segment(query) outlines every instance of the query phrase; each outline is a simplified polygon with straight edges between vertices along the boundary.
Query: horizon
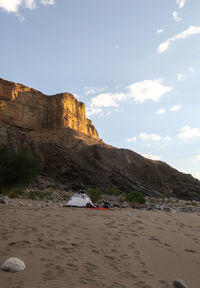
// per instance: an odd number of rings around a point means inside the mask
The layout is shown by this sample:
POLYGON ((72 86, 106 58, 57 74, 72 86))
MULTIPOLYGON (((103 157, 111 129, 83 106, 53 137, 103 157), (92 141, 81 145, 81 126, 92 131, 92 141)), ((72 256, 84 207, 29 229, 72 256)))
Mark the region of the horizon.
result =
POLYGON ((127 148, 148 158, 165 162, 176 169, 200 179, 200 152, 199 148, 200 126, 198 107, 199 102, 198 91, 200 85, 198 77, 199 72, 198 46, 200 42, 200 24, 198 12, 200 8, 200 3, 183 0, 171 0, 161 4, 159 0, 139 1, 127 0, 126 5, 120 0, 112 0, 108 3, 104 0, 96 2, 76 0, 71 3, 65 1, 51 0, 10 1, 0 0, 0 18, 2 41, 0 58, 1 64, 1 78, 27 86, 38 90, 45 94, 71 93, 80 101, 85 103, 88 117, 93 123, 104 142, 120 148, 127 148))

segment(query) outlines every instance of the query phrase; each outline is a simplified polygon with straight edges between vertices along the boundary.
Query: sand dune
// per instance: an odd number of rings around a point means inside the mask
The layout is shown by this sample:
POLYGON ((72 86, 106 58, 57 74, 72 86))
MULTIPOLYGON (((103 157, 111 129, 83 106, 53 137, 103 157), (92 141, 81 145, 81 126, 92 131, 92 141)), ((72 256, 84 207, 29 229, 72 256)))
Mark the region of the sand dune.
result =
POLYGON ((200 215, 184 213, 174 214, 161 212, 141 211, 130 209, 106 211, 100 211, 85 209, 50 207, 41 208, 35 207, 14 207, 0 205, 0 212, 1 221, 0 226, 0 263, 10 257, 18 257, 26 263, 26 268, 23 272, 12 274, 0 271, 0 287, 15 288, 46 288, 55 287, 59 288, 70 287, 78 288, 83 287, 92 288, 96 287, 113 288, 164 288, 173 287, 172 282, 176 279, 183 279, 190 288, 198 288, 200 281, 199 271, 200 267, 200 215))

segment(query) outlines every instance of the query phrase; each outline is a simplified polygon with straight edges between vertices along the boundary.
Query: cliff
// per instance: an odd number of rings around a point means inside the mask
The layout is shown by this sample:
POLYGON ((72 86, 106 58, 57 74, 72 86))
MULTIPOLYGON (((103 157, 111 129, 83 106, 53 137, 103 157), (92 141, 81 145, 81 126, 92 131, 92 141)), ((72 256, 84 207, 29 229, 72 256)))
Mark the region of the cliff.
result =
POLYGON ((98 140, 98 135, 97 131, 90 120, 86 118, 85 111, 85 104, 76 100, 74 96, 69 93, 65 93, 49 96, 47 96, 36 90, 22 85, 0 79, 0 121, 2 121, 13 126, 33 130, 45 129, 54 130, 64 128, 71 128, 94 138, 98 140))
POLYGON ((84 104, 79 102, 70 94, 60 94, 53 96, 46 96, 36 90, 17 84, 0 80, 0 145, 5 144, 16 150, 25 149, 31 154, 39 158, 41 165, 41 174, 65 185, 66 189, 70 189, 75 184, 79 184, 83 183, 86 187, 98 187, 102 189, 116 189, 126 192, 134 190, 141 190, 145 195, 152 196, 160 195, 177 197, 185 199, 193 199, 200 200, 200 182, 191 176, 180 172, 161 161, 155 161, 147 159, 132 151, 125 149, 118 149, 109 145, 98 139, 98 135, 93 125, 85 116, 85 108, 84 104))

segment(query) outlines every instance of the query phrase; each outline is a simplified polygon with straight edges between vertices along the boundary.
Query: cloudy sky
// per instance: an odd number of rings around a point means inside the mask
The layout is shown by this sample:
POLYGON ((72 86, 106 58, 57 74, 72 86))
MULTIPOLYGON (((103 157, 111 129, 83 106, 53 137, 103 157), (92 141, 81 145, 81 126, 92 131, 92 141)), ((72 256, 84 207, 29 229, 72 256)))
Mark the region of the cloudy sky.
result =
POLYGON ((200 118, 199 114, 200 102, 200 19, 199 15, 200 7, 200 1, 190 0, 79 0, 0 0, 0 30, 1 34, 0 57, 0 77, 33 87, 49 95, 62 92, 70 92, 74 94, 82 101, 86 103, 88 117, 92 119, 99 132, 100 136, 105 142, 118 147, 129 148, 149 158, 164 161, 181 171, 192 174, 200 179, 200 118))

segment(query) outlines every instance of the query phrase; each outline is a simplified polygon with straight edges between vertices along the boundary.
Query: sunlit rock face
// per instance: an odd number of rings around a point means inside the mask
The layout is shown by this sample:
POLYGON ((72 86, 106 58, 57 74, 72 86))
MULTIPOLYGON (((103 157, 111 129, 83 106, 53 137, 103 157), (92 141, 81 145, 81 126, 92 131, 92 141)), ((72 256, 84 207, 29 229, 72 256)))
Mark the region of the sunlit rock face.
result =
POLYGON ((0 120, 10 125, 26 129, 34 130, 45 129, 54 130, 64 128, 71 128, 94 138, 98 140, 98 132, 92 124, 91 120, 87 119, 85 113, 85 104, 76 100, 74 96, 69 93, 65 93, 49 96, 47 96, 36 90, 22 85, 0 79, 0 120))

